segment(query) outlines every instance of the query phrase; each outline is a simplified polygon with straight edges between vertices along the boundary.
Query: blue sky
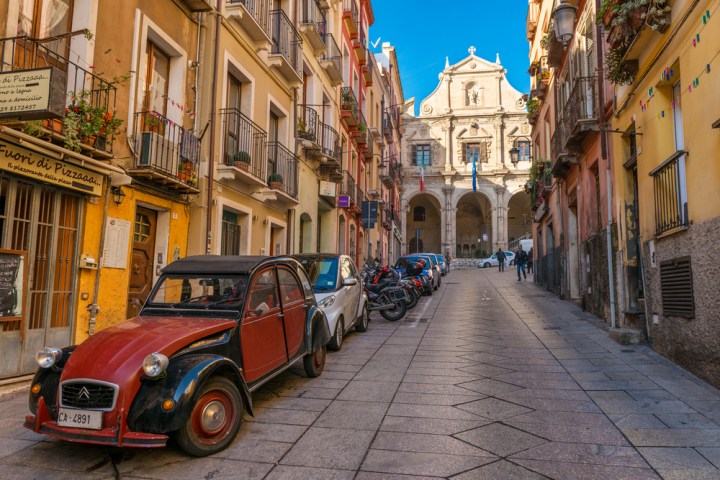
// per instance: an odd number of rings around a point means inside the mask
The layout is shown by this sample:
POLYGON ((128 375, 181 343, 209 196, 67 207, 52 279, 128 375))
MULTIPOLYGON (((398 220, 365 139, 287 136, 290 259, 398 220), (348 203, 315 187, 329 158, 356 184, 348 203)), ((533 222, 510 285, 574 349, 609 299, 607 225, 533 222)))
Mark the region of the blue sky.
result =
POLYGON ((380 39, 376 49, 370 44, 371 51, 379 51, 383 42, 389 42, 396 47, 405 99, 416 97, 416 106, 434 90, 438 83, 438 74, 444 69, 446 55, 452 65, 469 56, 468 49, 472 44, 476 49, 475 55, 494 62, 499 52, 502 65, 507 69, 507 77, 511 85, 522 93, 529 92, 528 59, 528 43, 526 39, 525 24, 528 4, 527 0, 435 0, 372 0, 376 23, 370 27, 369 41, 373 43, 380 39))

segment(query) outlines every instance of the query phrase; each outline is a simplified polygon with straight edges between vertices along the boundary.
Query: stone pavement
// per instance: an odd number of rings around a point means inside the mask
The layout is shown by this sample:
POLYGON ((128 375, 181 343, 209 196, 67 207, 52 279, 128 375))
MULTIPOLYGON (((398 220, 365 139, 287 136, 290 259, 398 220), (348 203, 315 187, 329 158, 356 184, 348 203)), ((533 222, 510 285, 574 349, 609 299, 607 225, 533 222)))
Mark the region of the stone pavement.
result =
POLYGON ((225 451, 211 458, 189 458, 173 447, 156 450, 111 449, 62 443, 25 430, 20 426, 27 409, 25 393, 0 396, 0 469, 2 478, 183 479, 253 478, 264 479, 400 479, 451 478, 460 480, 501 479, 720 479, 720 392, 643 346, 622 346, 611 341, 597 319, 533 285, 530 280, 517 282, 513 269, 453 270, 433 297, 425 297, 401 322, 391 323, 374 314, 368 332, 348 336, 341 352, 329 353, 325 371, 318 379, 303 378, 301 369, 293 369, 258 392, 255 397, 256 416, 244 423, 235 442, 225 451))

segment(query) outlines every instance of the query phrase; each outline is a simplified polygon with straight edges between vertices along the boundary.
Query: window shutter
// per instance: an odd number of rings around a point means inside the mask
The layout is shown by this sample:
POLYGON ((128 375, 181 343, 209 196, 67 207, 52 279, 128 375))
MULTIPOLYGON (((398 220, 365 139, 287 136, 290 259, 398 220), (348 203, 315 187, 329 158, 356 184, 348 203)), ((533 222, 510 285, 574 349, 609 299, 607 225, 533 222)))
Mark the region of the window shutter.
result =
POLYGON ((661 290, 663 314, 667 316, 674 316, 688 318, 694 318, 694 301, 692 275, 691 260, 689 256, 666 261, 660 263, 661 290))
POLYGON ((418 145, 414 144, 412 145, 411 146, 411 152, 412 164, 417 165, 418 165, 417 150, 417 146, 418 145))

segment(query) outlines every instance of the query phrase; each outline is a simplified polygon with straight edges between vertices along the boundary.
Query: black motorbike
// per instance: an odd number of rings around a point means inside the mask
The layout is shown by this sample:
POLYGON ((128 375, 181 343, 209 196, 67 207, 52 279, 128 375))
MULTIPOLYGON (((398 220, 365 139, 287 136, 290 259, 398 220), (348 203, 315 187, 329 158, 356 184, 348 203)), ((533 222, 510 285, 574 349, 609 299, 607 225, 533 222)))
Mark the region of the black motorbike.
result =
POLYGON ((390 321, 396 321, 400 319, 405 315, 407 308, 408 297, 405 289, 401 286, 396 285, 396 279, 392 276, 387 275, 379 279, 377 283, 372 283, 378 274, 374 269, 366 268, 361 274, 363 281, 364 288, 368 298, 368 311, 379 311, 384 318, 390 321))

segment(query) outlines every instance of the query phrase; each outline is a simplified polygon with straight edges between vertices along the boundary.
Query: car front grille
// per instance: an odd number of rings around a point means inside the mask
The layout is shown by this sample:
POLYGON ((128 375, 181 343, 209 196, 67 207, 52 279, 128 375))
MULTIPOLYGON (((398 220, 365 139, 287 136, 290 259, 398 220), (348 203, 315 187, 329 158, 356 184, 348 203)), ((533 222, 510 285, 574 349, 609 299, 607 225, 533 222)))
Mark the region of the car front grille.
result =
POLYGON ((67 382, 62 384, 61 389, 61 406, 65 407, 83 409, 94 409, 111 410, 114 406, 117 389, 114 385, 87 381, 80 382, 67 382))

